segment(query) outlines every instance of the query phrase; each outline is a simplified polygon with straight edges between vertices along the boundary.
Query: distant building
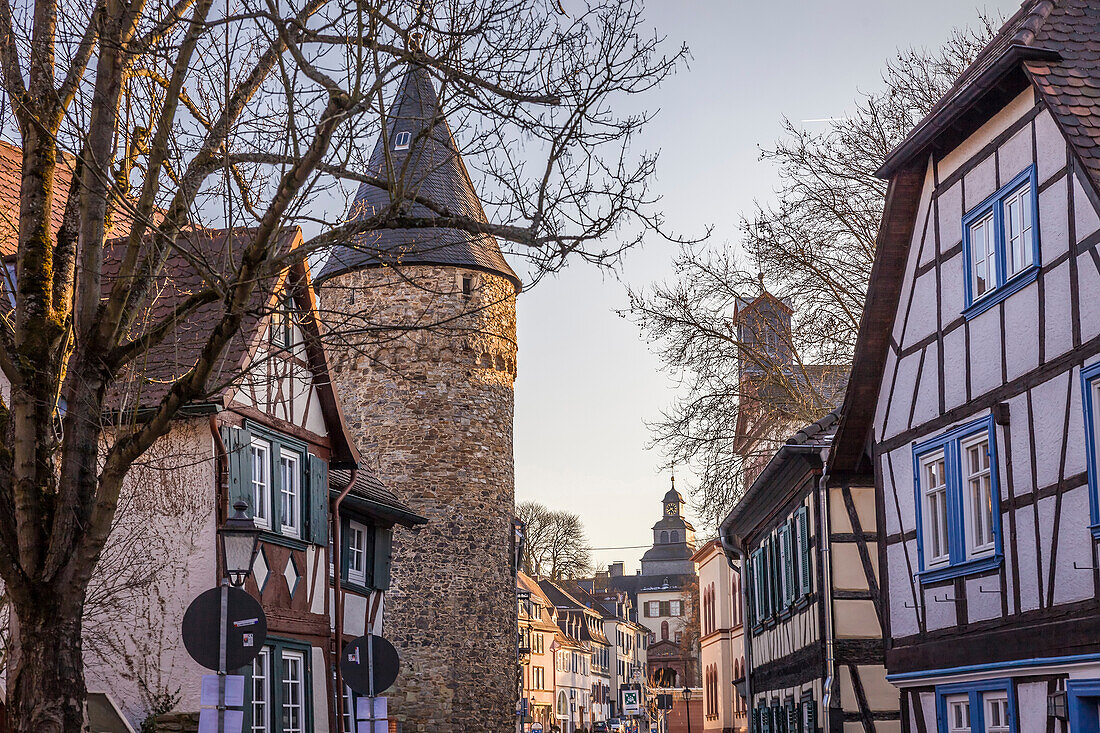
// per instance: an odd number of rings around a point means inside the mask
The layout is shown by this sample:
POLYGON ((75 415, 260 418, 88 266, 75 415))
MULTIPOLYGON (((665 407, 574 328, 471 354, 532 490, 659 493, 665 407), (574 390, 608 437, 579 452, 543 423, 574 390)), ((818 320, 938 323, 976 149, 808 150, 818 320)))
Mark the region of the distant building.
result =
POLYGON ((518 721, 520 725, 537 723, 542 725, 544 730, 550 730, 555 721, 554 711, 555 697, 555 649, 561 646, 565 637, 555 622, 557 612, 555 606, 542 591, 538 582, 520 571, 517 575, 518 612, 520 633, 519 640, 519 655, 522 678, 522 700, 526 702, 526 710, 518 721))
POLYGON ((612 644, 611 675, 611 706, 608 717, 623 717, 620 692, 624 684, 645 684, 647 675, 646 665, 649 630, 638 621, 638 613, 626 591, 609 590, 593 594, 584 594, 596 601, 606 611, 604 617, 604 634, 612 644))
POLYGON ((662 517, 653 527, 653 546, 642 556, 640 573, 632 576, 624 575, 622 562, 611 563, 608 571, 580 582, 589 592, 624 591, 638 609, 638 622, 648 630, 647 677, 651 684, 658 687, 699 686, 698 653, 685 639, 697 638, 697 618, 687 612, 696 591, 697 579, 692 558, 696 550, 695 529, 683 514, 684 499, 673 485, 662 500, 662 517))
POLYGON ((731 568, 719 541, 713 540, 703 545, 694 556, 699 575, 700 664, 703 680, 703 733, 744 733, 747 729, 747 706, 743 696, 745 672, 744 642, 741 583, 741 569, 731 568), (735 686, 739 681, 741 685, 740 690, 735 686))

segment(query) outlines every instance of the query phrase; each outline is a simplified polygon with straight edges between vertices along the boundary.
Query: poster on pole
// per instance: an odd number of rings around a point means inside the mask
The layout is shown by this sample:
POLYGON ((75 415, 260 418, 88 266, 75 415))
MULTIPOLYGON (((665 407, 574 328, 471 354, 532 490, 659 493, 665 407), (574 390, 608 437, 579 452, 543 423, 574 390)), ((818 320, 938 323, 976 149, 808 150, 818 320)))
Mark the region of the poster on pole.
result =
POLYGON ((634 689, 621 689, 622 701, 622 709, 625 716, 635 716, 640 714, 641 708, 641 699, 640 690, 634 689))

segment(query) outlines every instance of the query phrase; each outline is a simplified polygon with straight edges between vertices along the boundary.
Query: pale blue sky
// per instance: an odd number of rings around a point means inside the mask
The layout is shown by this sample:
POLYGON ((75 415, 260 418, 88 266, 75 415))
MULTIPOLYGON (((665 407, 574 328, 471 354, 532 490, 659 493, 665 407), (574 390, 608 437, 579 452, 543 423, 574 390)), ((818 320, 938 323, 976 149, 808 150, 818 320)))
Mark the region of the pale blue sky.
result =
MULTIPOLYGON (((662 111, 644 136, 645 147, 663 151, 655 191, 661 194, 668 223, 682 232, 695 233, 712 224, 714 242, 738 241, 737 214, 771 195, 777 179, 769 165, 758 160, 759 147, 775 139, 783 116, 795 121, 844 116, 859 91, 879 88, 882 64, 901 46, 935 47, 948 38, 951 27, 974 23, 980 10, 1010 16, 1019 6, 1018 0, 991 0, 978 4, 948 0, 841 0, 750 2, 743 0, 649 0, 648 19, 674 45, 686 40, 693 55, 692 63, 650 96, 650 103, 662 111)), ((675 399, 675 382, 665 374, 633 324, 615 313, 626 306, 626 285, 637 287, 670 277, 674 247, 656 242, 628 254, 616 276, 577 263, 519 298, 519 376, 516 386, 515 451, 517 500, 532 499, 581 514, 593 547, 648 545, 669 475, 657 472, 663 457, 646 448, 649 437, 645 424, 675 399)), ((636 568, 642 549, 595 552, 597 562, 627 561, 628 573, 636 568)), ((693 477, 680 468, 677 482, 685 496, 693 477)), ((699 536, 713 536, 715 528, 698 526, 699 536)))

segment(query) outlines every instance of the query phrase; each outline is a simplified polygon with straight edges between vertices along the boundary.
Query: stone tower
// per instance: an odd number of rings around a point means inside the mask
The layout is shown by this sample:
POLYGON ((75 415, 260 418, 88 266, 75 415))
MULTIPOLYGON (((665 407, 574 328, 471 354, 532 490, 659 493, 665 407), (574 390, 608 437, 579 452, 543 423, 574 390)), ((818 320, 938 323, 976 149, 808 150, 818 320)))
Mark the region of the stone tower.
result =
MULTIPOLYGON (((376 461, 380 478, 429 523, 418 531, 394 533, 392 583, 386 597, 384 632, 401 653, 402 671, 390 695, 391 718, 403 721, 403 731, 512 731, 515 723, 516 609, 511 543, 514 510, 513 411, 517 348, 515 299, 521 284, 492 237, 447 228, 374 231, 336 249, 316 279, 321 309, 339 346, 329 346, 345 414, 366 458, 376 461)), ((349 217, 365 217, 403 197, 401 205, 415 217, 435 214, 416 199, 427 199, 448 212, 486 220, 426 69, 410 66, 370 159, 368 175, 397 182, 390 191, 368 184, 361 185, 349 217)))

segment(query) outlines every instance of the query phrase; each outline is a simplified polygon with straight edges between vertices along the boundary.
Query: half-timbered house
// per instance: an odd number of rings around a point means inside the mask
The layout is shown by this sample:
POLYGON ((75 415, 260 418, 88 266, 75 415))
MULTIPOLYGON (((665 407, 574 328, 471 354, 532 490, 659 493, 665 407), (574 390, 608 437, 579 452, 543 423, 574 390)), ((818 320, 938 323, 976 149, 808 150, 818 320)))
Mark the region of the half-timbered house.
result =
POLYGON ((1100 355, 1100 49, 1100 7, 1084 0, 1029 0, 1004 26, 933 110, 890 155, 878 174, 890 181, 876 256, 841 425, 828 466, 831 481, 874 481, 878 492, 879 563, 884 569, 882 601, 888 634, 886 657, 889 678, 901 691, 904 730, 1017 733, 1096 730, 1100 697, 1100 578, 1095 551, 1100 522, 1096 457, 1100 355))
MULTIPOLYGON (((341 696, 334 671, 342 644, 368 631, 382 633, 383 595, 389 580, 389 538, 392 526, 424 523, 373 477, 350 438, 329 376, 307 265, 300 263, 257 283, 243 326, 219 357, 206 397, 182 410, 168 432, 136 464, 127 478, 113 532, 91 586, 86 617, 86 677, 90 691, 113 703, 136 730, 153 714, 193 721, 199 712, 202 669, 186 654, 179 635, 184 611, 195 595, 218 584, 223 574, 216 532, 241 500, 262 532, 257 557, 244 589, 259 600, 267 618, 268 637, 255 662, 238 672, 246 677, 244 713, 246 730, 276 733, 352 730, 348 703, 355 704, 349 690, 341 696)), ((164 399, 172 382, 191 368, 218 319, 219 302, 202 307, 188 319, 173 326, 166 337, 115 383, 109 396, 108 425, 126 426, 164 399)), ((178 302, 204 285, 199 262, 216 272, 229 267, 254 234, 253 229, 182 231, 154 287, 155 295, 135 329, 168 315, 178 302)), ((0 181, 18 177, 18 155, 1 155, 0 181)), ((285 253, 301 243, 299 229, 282 231, 276 246, 285 253)), ((110 244, 105 255, 105 280, 110 283, 117 258, 110 244)), ((0 241, 0 253, 14 250, 0 241)))
POLYGON ((723 547, 745 567, 744 598, 746 678, 743 683, 752 731, 894 731, 898 729, 898 694, 886 683, 879 606, 875 537, 863 529, 875 526, 874 488, 828 487, 822 475, 839 414, 835 411, 794 434, 772 458, 719 528, 723 547))

